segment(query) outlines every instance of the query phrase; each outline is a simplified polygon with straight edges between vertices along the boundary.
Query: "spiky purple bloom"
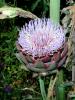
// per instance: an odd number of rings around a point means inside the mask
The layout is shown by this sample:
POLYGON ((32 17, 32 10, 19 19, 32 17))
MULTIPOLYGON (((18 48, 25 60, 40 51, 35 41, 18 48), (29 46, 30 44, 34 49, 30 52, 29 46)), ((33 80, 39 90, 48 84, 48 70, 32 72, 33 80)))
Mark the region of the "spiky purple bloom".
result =
POLYGON ((8 93, 12 92, 12 87, 10 85, 6 85, 4 86, 4 90, 7 94, 8 93))
POLYGON ((58 25, 53 23, 48 17, 48 19, 46 18, 42 18, 44 19, 39 19, 31 20, 27 25, 26 23, 20 31, 19 34, 18 42, 22 48, 22 51, 29 55, 32 55, 33 59, 35 57, 42 57, 46 55, 50 55, 57 51, 60 47, 61 48, 65 41, 65 36, 64 32, 62 28, 58 23, 58 25))

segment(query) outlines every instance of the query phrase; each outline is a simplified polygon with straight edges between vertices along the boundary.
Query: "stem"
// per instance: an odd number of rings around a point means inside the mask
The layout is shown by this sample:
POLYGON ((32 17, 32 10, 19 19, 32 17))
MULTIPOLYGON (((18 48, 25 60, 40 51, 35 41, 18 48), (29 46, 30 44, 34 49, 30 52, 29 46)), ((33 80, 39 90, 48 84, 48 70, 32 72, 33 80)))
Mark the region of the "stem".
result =
POLYGON ((65 91, 63 83, 63 70, 60 70, 58 73, 58 78, 56 84, 56 100, 65 100, 65 91))
MULTIPOLYGON (((50 0, 50 16, 51 20, 52 20, 57 23, 61 22, 60 21, 60 0, 50 0)), ((65 94, 64 87, 62 83, 63 83, 63 70, 61 69, 58 73, 58 78, 56 84, 56 100, 65 100, 65 94)))
POLYGON ((46 92, 45 91, 44 82, 41 78, 41 76, 39 76, 39 81, 41 93, 43 100, 46 100, 46 92))
POLYGON ((74 82, 75 84, 75 66, 72 66, 72 82, 74 82))
POLYGON ((53 92, 54 86, 56 82, 57 78, 57 74, 56 76, 53 80, 53 77, 50 78, 49 88, 48 89, 47 100, 52 100, 53 92))
POLYGON ((59 23, 60 19, 60 0, 50 0, 50 17, 54 22, 59 23))
POLYGON ((72 98, 72 100, 75 100, 75 98, 72 98))
POLYGON ((5 4, 5 0, 0 0, 0 7, 4 6, 5 4))

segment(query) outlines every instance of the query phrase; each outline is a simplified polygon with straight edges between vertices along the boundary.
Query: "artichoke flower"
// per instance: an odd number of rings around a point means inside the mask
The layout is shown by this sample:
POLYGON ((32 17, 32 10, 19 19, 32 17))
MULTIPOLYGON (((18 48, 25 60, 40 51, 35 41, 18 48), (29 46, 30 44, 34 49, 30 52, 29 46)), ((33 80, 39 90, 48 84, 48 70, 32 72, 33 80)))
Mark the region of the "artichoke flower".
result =
POLYGON ((62 65, 65 61, 67 56, 67 52, 68 50, 65 36, 64 31, 60 25, 58 24, 53 23, 49 18, 44 18, 40 19, 36 19, 29 21, 28 25, 27 22, 19 32, 19 36, 17 41, 16 44, 18 50, 23 62, 24 62, 27 68, 33 71, 40 72, 47 72, 57 68, 61 67, 62 65))

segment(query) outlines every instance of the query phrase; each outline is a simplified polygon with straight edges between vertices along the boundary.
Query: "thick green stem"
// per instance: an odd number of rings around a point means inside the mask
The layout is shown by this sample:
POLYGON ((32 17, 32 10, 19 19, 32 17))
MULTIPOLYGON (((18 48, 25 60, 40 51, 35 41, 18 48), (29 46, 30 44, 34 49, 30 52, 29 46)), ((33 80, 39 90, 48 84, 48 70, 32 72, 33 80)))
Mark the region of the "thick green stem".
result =
POLYGON ((60 70, 58 73, 58 78, 56 84, 56 100, 65 100, 65 89, 63 83, 63 70, 60 70))
POLYGON ((59 23, 60 19, 60 0, 50 0, 50 17, 54 22, 59 23))
POLYGON ((4 6, 5 4, 5 0, 0 0, 0 7, 4 6))
POLYGON ((72 98, 72 100, 75 100, 75 98, 72 98))
MULTIPOLYGON (((59 23, 60 21, 60 0, 50 0, 50 15, 51 21, 52 19, 55 23, 59 23)), ((63 83, 63 70, 60 70, 58 73, 58 78, 56 84, 56 100, 65 100, 65 93, 63 83)))
POLYGON ((44 81, 42 79, 40 75, 39 77, 39 81, 41 93, 43 100, 46 100, 46 94, 44 85, 44 81))

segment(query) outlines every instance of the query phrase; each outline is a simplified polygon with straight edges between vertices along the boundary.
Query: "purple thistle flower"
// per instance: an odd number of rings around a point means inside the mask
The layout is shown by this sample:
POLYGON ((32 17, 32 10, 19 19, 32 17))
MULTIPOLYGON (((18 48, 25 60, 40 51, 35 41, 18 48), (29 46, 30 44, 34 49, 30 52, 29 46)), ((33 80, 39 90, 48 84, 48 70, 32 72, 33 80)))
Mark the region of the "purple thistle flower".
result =
POLYGON ((10 93, 12 91, 12 87, 10 85, 6 85, 5 87, 4 85, 4 90, 6 93, 10 93))
POLYGON ((42 57, 46 55, 50 55, 52 54, 62 47, 62 46, 65 42, 65 36, 64 32, 62 28, 58 23, 58 25, 53 23, 48 17, 48 19, 46 18, 42 18, 44 19, 39 19, 31 20, 27 25, 26 23, 20 31, 19 34, 18 42, 21 47, 22 47, 22 51, 29 55, 32 55, 33 59, 35 57, 42 57))

